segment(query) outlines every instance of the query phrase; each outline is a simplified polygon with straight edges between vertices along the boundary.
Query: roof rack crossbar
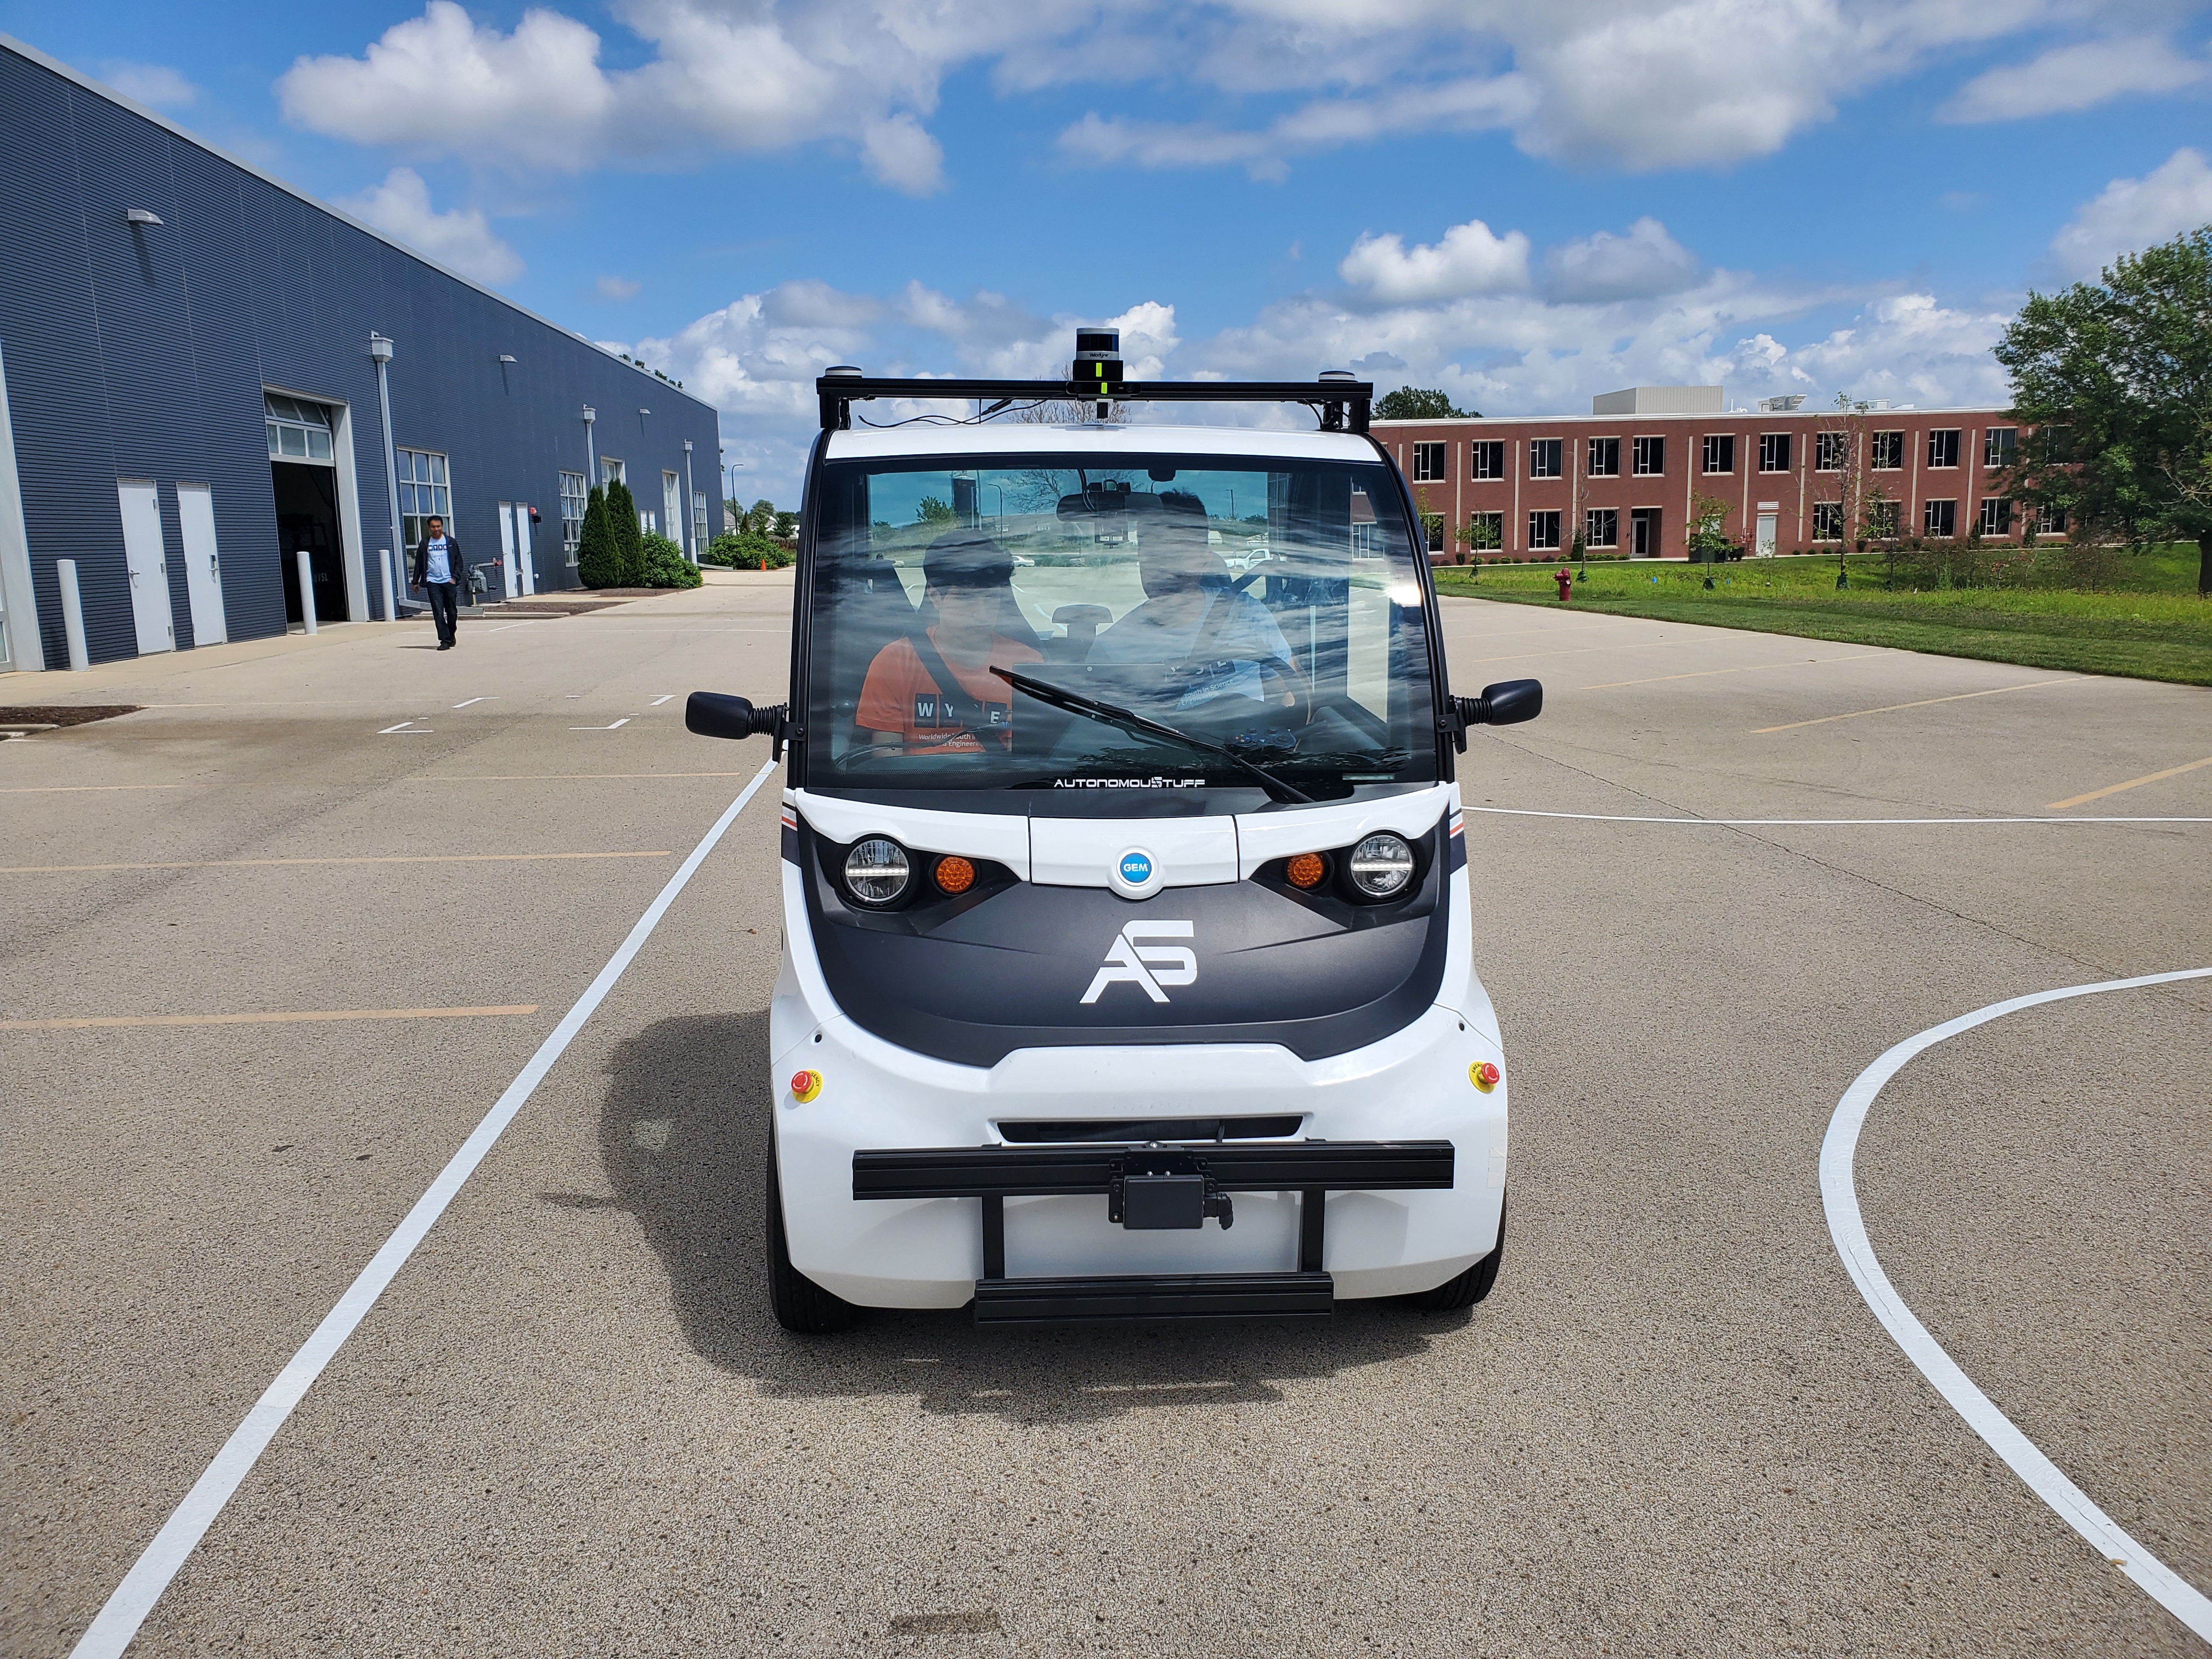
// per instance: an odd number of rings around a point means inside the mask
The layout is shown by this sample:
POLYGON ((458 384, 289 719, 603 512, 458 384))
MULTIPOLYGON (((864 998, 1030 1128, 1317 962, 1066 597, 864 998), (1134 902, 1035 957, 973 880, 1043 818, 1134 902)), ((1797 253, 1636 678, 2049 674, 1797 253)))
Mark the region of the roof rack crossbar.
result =
MULTIPOLYGON (((1365 433, 1369 428, 1374 390, 1372 382, 1331 380, 1313 381, 1125 381, 1114 384, 1110 395, 1116 401, 1229 403, 1299 403, 1318 406, 1322 430, 1365 433)), ((957 400, 1098 402, 1101 397, 1097 383, 1075 380, 1024 380, 882 378, 826 374, 817 380, 823 428, 835 431, 850 428, 852 402, 892 398, 957 400)))

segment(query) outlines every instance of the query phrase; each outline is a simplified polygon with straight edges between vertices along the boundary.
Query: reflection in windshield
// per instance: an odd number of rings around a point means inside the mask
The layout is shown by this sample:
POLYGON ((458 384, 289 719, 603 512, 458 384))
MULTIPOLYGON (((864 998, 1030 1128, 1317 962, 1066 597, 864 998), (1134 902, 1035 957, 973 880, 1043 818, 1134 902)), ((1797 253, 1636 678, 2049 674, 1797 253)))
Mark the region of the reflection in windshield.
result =
POLYGON ((827 467, 816 520, 808 762, 811 787, 851 788, 1165 788, 1249 781, 1236 769, 1163 734, 1134 734, 1089 713, 1015 690, 994 667, 1124 709, 1246 758, 1307 791, 1334 794, 1361 782, 1431 781, 1434 775, 1426 655, 1413 552, 1384 468, 1131 457, 1126 465, 1079 468, 1005 460, 827 467))

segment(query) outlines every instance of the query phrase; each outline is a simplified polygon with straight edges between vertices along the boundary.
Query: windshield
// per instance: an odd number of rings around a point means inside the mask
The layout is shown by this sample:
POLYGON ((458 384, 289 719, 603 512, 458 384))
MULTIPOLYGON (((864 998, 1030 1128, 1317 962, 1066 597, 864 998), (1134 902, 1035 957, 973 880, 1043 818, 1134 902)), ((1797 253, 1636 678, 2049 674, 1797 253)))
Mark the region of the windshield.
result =
POLYGON ((1341 796, 1358 785, 1434 781, 1437 773, 1421 592, 1394 478, 1383 466, 1130 453, 1073 467, 1060 457, 934 458, 926 462, 830 463, 816 507, 807 777, 812 788, 1164 790, 1256 783, 1225 750, 1309 796, 1341 796), (1014 683, 1026 678, 1057 694, 1049 700, 1014 683))

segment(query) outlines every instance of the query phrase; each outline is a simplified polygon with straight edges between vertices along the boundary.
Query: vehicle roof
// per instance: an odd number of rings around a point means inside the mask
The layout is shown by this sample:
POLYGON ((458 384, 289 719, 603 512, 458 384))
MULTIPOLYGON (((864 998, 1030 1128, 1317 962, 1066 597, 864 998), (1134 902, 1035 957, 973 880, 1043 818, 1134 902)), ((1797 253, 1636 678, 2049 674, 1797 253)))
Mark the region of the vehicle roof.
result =
MULTIPOLYGON (((884 459, 1020 453, 1066 454, 1073 459, 1088 454, 1143 453, 1373 464, 1380 459, 1376 447, 1363 436, 1350 434, 1279 430, 1239 426, 1197 426, 1142 423, 1031 424, 1015 421, 994 421, 978 424, 916 424, 882 429, 854 428, 830 432, 827 459, 884 459)), ((854 408, 856 421, 865 405, 854 408)))

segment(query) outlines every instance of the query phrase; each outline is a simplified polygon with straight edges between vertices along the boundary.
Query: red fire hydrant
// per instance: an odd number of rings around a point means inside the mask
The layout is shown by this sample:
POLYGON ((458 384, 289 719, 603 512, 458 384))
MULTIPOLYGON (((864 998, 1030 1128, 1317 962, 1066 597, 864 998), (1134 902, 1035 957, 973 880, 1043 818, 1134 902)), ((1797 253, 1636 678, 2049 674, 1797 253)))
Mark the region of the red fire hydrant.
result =
POLYGON ((1557 573, 1554 579, 1558 585, 1559 603, 1570 602, 1572 576, 1569 568, 1562 568, 1557 573))

